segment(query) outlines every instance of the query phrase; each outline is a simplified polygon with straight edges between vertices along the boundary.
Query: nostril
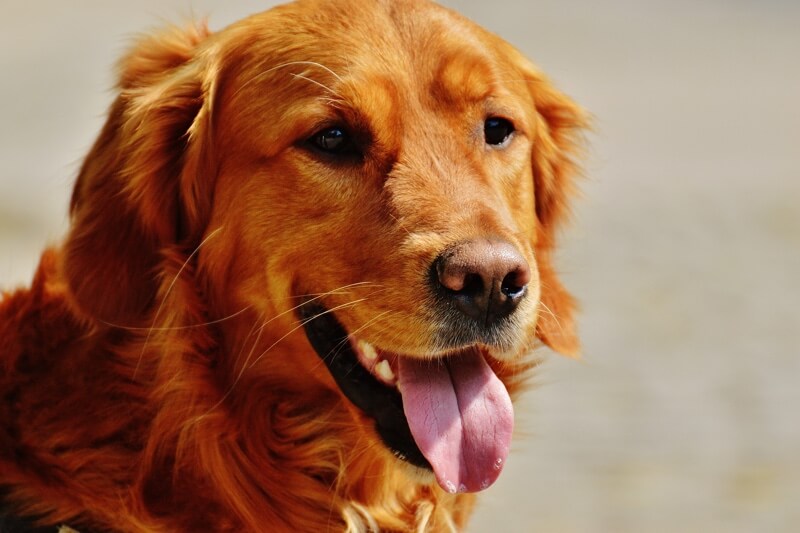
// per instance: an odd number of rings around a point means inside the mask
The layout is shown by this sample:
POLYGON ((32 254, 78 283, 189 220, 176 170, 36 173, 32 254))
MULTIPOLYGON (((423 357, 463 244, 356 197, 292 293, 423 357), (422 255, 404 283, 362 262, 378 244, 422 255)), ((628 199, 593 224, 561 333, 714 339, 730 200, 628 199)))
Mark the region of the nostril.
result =
POLYGON ((486 290, 488 286, 480 269, 473 265, 471 260, 465 261, 460 257, 455 258, 446 254, 438 260, 436 264, 436 272, 440 285, 447 290, 457 295, 474 296, 486 290))
POLYGON ((468 273, 462 269, 454 268, 447 258, 440 258, 436 264, 436 273, 441 286, 450 291, 457 293, 462 291, 465 287, 467 283, 468 273))
POLYGON ((529 267, 525 264, 516 268, 507 274, 502 280, 500 288, 501 292, 506 296, 512 299, 521 296, 524 292, 526 287, 530 281, 531 276, 529 267))
POLYGON ((502 281, 500 289, 503 294, 508 297, 513 299, 521 295, 524 291, 527 284, 528 283, 520 282, 520 275, 516 272, 512 272, 505 276, 505 277, 502 281))

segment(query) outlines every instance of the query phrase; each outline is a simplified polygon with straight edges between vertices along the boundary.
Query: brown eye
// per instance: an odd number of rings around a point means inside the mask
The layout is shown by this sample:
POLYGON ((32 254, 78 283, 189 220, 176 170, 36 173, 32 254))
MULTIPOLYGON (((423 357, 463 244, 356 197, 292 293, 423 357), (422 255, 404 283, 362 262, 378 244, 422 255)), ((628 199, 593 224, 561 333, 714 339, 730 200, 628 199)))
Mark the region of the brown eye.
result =
POLYGON ((319 131, 313 135, 308 141, 313 148, 326 154, 337 156, 357 155, 358 151, 350 136, 344 128, 338 127, 330 127, 319 131))
POLYGON ((484 124, 484 134, 486 144, 494 146, 501 146, 509 139, 515 130, 512 123, 506 119, 497 117, 489 117, 484 124))

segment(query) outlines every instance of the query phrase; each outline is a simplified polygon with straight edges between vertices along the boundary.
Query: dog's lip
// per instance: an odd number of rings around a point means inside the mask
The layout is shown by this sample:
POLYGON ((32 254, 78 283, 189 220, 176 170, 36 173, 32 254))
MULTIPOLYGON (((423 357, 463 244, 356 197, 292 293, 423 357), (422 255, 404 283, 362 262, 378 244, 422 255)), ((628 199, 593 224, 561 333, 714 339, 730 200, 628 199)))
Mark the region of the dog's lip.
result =
POLYGON ((438 356, 418 357, 385 351, 347 332, 330 311, 315 302, 302 305, 300 311, 308 340, 327 367, 340 390, 349 401, 375 421, 375 429, 387 447, 399 457, 416 466, 433 471, 440 486, 450 492, 472 492, 488 488, 498 477, 508 453, 513 426, 513 406, 504 385, 488 364, 488 351, 477 344, 438 356))
MULTIPOLYGON (((352 342, 352 338, 329 310, 316 301, 310 301, 303 304, 298 308, 307 338, 312 346, 326 366, 340 390, 350 402, 375 421, 375 430, 386 446, 399 458, 413 465, 431 471, 431 466, 418 447, 411 433, 404 410, 401 396, 396 386, 384 383, 359 361, 356 347, 359 341, 352 342)), ((365 358, 363 352, 360 357, 365 358)))

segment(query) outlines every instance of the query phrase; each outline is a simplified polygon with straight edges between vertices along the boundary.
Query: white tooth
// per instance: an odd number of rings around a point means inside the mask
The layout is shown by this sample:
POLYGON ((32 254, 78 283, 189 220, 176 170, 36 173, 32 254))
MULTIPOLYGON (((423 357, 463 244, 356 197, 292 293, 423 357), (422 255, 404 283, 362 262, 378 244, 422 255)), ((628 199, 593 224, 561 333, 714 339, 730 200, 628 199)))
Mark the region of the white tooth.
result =
POLYGON ((393 381, 395 377, 393 372, 387 360, 382 360, 375 366, 375 370, 380 377, 386 381, 389 382, 393 381))
POLYGON ((364 341, 359 341, 358 346, 365 358, 369 360, 373 360, 377 359, 377 353, 374 347, 370 344, 364 341))

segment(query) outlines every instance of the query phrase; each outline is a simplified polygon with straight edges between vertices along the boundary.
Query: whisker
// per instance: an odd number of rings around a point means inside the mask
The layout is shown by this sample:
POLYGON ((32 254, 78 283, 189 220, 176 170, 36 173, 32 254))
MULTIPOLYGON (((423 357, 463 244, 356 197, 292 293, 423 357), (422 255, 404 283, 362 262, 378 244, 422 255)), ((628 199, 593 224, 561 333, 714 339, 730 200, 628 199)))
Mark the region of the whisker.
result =
POLYGON ((353 331, 348 334, 354 336, 362 331, 386 315, 393 312, 392 310, 388 310, 383 312, 376 315, 366 322, 361 326, 357 328, 353 331))
MULTIPOLYGON (((258 318, 254 322, 250 330, 246 336, 238 353, 234 359, 233 368, 235 368, 236 362, 240 359, 248 340, 252 337, 254 333, 258 332, 257 336, 252 345, 248 358, 250 357, 258 344, 263 328, 256 328, 260 321, 258 318)), ((203 414, 196 416, 187 423, 187 427, 198 423, 221 405, 227 398, 232 391, 234 386, 238 380, 238 376, 237 379, 228 391, 212 406, 203 413, 203 414)))
MULTIPOLYGON (((367 286, 376 284, 371 282, 361 281, 341 286, 323 293, 309 294, 293 297, 293 299, 300 298, 304 301, 264 321, 256 328, 257 320, 243 343, 242 348, 237 357, 238 360, 244 351, 248 339, 257 331, 257 335, 247 356, 241 366, 239 371, 228 389, 218 401, 202 415, 198 416, 193 422, 197 422, 219 407, 231 394, 247 370, 254 367, 267 352, 280 342, 310 321, 326 313, 352 306, 366 299, 364 298, 342 304, 311 317, 297 325, 267 348, 250 364, 251 359, 265 328, 273 321, 309 303, 330 295, 348 294, 345 289, 367 286), (314 297, 308 299, 309 295, 314 297)), ((378 292, 386 289, 380 288, 378 292)))
POLYGON ((320 299, 326 296, 332 295, 349 294, 347 293, 338 292, 342 289, 350 288, 355 286, 366 285, 370 284, 370 282, 357 282, 323 293, 319 294, 307 300, 302 302, 295 306, 276 315, 262 325, 262 329, 274 320, 279 318, 291 312, 296 310, 305 305, 320 299))
POLYGON ((559 329, 563 331, 563 328, 560 322, 558 317, 544 302, 540 300, 539 305, 552 317, 559 329))
MULTIPOLYGON (((203 414, 194 419, 193 423, 198 422, 217 408, 227 399, 236 387, 244 374, 244 372, 254 367, 272 348, 299 329, 318 317, 350 306, 363 300, 364 299, 353 301, 326 310, 311 317, 301 322, 264 350, 252 363, 248 365, 252 352, 248 356, 236 378, 222 397, 210 408, 203 414)), ((263 331, 264 325, 259 328, 259 332, 263 331)), ((257 341, 254 345, 256 347, 257 341)))
POLYGON ((234 386, 238 381, 248 364, 250 359, 254 353, 264 331, 264 326, 269 321, 265 321, 261 326, 257 328, 258 320, 253 325, 251 330, 242 345, 242 347, 234 363, 234 370, 236 364, 241 357, 241 355, 244 351, 248 339, 252 337, 254 332, 256 333, 256 337, 247 356, 241 366, 238 375, 234 382, 234 386))
POLYGON ((359 286, 378 285, 377 283, 362 281, 342 286, 336 289, 320 293, 308 293, 283 297, 285 298, 271 298, 266 300, 273 302, 292 300, 302 299, 310 297, 314 297, 325 296, 333 294, 340 295, 346 295, 351 294, 351 292, 342 290, 347 288, 359 286))
POLYGON ((390 309, 377 315, 352 332, 350 332, 348 336, 344 338, 321 359, 320 363, 329 357, 334 357, 339 354, 341 350, 349 341, 350 337, 355 335, 369 326, 387 314, 392 312, 390 309))
POLYGON ((413 237, 413 235, 410 230, 407 229, 400 221, 396 216, 391 213, 388 213, 391 218, 395 220, 400 228, 404 230, 408 235, 413 237))
POLYGON ((332 70, 324 65, 320 63, 312 61, 293 61, 295 62, 285 63, 284 66, 302 64, 304 64, 318 67, 326 71, 336 78, 339 82, 344 83, 344 80, 337 74, 332 70))
POLYGON ((140 331, 151 330, 155 332, 166 331, 173 331, 190 329, 214 325, 234 318, 242 314, 253 307, 249 305, 232 314, 222 318, 207 322, 180 326, 162 327, 137 327, 120 325, 102 320, 98 320, 103 324, 113 328, 131 331, 140 331))
POLYGON ((327 104, 331 106, 332 107, 340 107, 346 102, 340 98, 326 97, 320 97, 318 100, 327 104))
POLYGON ((219 227, 208 235, 194 250, 187 258, 181 266, 166 291, 154 316, 152 325, 149 329, 132 376, 135 381, 146 349, 149 342, 159 316, 178 279, 189 263, 204 245, 221 231, 223 227, 219 227))
POLYGON ((320 87, 337 96, 339 96, 334 90, 318 81, 312 79, 300 74, 292 73, 291 76, 297 79, 297 78, 302 79, 309 82, 314 84, 320 87))
POLYGON ((366 298, 362 298, 354 301, 338 305, 330 309, 327 309, 301 322, 263 351, 259 356, 248 368, 252 368, 276 345, 290 335, 307 324, 321 316, 332 313, 334 311, 350 307, 358 303, 366 300, 366 298))
MULTIPOLYGON (((256 76, 241 84, 233 94, 233 98, 236 98, 243 89, 261 79, 267 75, 277 70, 292 66, 302 65, 313 66, 317 67, 329 73, 341 83, 343 83, 343 79, 331 69, 317 62, 311 61, 291 61, 270 68, 261 72, 256 76)), ((337 94, 333 91, 330 91, 334 94, 337 94)))

